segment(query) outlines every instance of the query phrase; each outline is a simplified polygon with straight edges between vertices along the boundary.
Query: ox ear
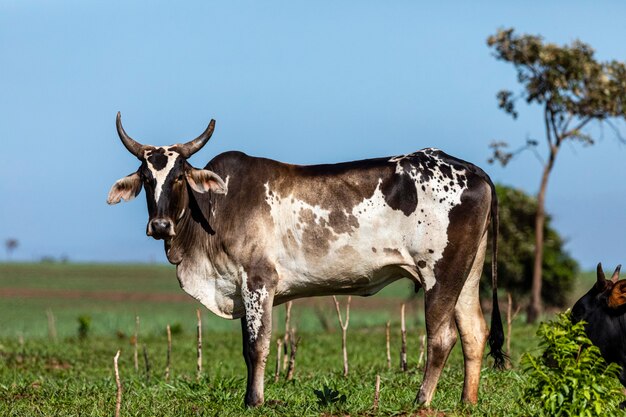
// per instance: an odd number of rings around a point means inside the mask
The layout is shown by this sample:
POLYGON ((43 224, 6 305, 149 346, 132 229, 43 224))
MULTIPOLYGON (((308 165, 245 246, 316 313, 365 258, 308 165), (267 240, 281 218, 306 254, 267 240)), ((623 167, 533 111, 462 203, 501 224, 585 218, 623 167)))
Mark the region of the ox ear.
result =
POLYGON ((227 185, 219 175, 209 170, 193 168, 187 172, 186 176, 189 184, 193 190, 199 193, 205 193, 209 191, 219 194, 227 194, 227 185))
POLYGON ((108 193, 107 203, 111 205, 119 203, 122 199, 127 202, 136 197, 142 189, 142 183, 139 174, 135 172, 115 182, 108 193))
POLYGON ((608 306, 611 308, 618 308, 626 304, 626 280, 619 280, 613 287, 608 298, 608 306))

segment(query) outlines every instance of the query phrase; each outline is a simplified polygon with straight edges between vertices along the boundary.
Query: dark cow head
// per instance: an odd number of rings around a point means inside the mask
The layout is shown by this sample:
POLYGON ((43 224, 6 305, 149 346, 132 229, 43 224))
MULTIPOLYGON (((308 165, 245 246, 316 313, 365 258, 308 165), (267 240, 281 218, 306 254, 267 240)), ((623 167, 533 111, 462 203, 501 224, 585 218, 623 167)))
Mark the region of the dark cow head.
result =
POLYGON ((600 263, 597 267, 597 280, 593 287, 582 297, 577 301, 572 310, 572 322, 586 321, 585 330, 591 342, 599 348, 604 359, 608 362, 614 362, 622 367, 619 377, 621 383, 626 387, 626 280, 619 280, 620 265, 617 267, 610 280, 606 279, 600 263))
POLYGON ((574 318, 578 320, 585 319, 591 312, 599 309, 606 313, 612 314, 623 313, 622 306, 626 305, 626 280, 619 280, 619 273, 622 265, 617 266, 610 280, 607 280, 603 271, 601 263, 597 265, 597 280, 593 287, 576 303, 572 311, 574 318))
POLYGON ((127 135, 122 126, 120 113, 118 111, 116 123, 118 135, 126 148, 141 161, 141 165, 137 171, 115 182, 108 194, 107 204, 117 204, 122 200, 129 201, 139 194, 143 185, 145 189, 149 215, 146 234, 156 239, 167 239, 175 235, 175 227, 178 220, 182 218, 188 205, 189 199, 188 187, 199 193, 205 193, 211 191, 217 193, 226 193, 226 184, 218 175, 211 171, 204 169, 196 169, 187 162, 188 158, 202 148, 210 140, 216 122, 212 120, 205 131, 195 139, 186 143, 160 147, 140 144, 127 135))

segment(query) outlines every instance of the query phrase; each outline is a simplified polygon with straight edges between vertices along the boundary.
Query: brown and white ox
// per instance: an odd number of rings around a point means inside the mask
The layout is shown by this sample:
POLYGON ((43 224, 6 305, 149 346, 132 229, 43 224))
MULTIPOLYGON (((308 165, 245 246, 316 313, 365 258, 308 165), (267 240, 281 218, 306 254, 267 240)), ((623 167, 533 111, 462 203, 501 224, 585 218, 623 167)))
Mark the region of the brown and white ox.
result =
POLYGON ((149 216, 147 235, 163 240, 168 261, 177 266, 177 275, 181 288, 221 318, 241 318, 244 356, 248 371, 245 405, 256 406, 264 402, 264 371, 270 344, 272 307, 297 298, 338 294, 370 296, 392 282, 405 277, 424 289, 427 338, 427 360, 423 382, 415 400, 427 405, 431 402, 440 374, 459 332, 465 361, 465 376, 462 400, 476 403, 484 347, 489 334, 490 351, 497 365, 503 365, 503 333, 497 301, 496 261, 492 262, 493 309, 490 335, 479 304, 479 281, 483 267, 490 220, 493 227, 493 254, 497 254, 497 202, 494 187, 488 175, 476 166, 430 147, 407 155, 333 164, 302 166, 283 163, 238 152, 225 152, 212 159, 203 170, 192 167, 186 160, 206 144, 214 130, 214 119, 203 134, 188 143, 168 146, 141 145, 126 134, 117 113, 117 130, 123 144, 142 163, 137 171, 115 182, 108 195, 108 204, 131 200, 145 187, 149 216))

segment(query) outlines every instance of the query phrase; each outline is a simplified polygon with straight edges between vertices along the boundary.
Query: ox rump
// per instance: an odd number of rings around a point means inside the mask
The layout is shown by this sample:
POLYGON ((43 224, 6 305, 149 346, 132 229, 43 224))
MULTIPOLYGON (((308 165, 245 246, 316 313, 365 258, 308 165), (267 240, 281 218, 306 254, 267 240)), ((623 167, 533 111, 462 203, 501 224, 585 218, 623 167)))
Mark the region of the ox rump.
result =
POLYGON ((490 222, 493 229, 492 240, 494 259, 497 255, 498 208, 494 185, 484 171, 472 164, 431 148, 400 156, 324 165, 299 166, 235 152, 222 153, 211 160, 204 169, 195 168, 186 160, 206 144, 215 129, 214 119, 199 137, 187 143, 168 146, 141 145, 124 132, 118 112, 116 124, 121 143, 140 160, 139 170, 115 182, 108 195, 108 204, 131 200, 145 187, 149 217, 146 235, 163 240, 167 259, 176 266, 180 287, 220 317, 232 319, 241 318, 244 356, 248 371, 245 405, 256 406, 263 403, 263 376, 271 338, 272 306, 303 297, 339 294, 371 295, 395 280, 406 277, 425 290, 425 312, 428 343, 424 379, 416 399, 423 404, 430 404, 441 372, 459 332, 465 361, 465 377, 462 400, 476 403, 483 353, 487 338, 497 367, 503 365, 503 332, 497 300, 497 263, 492 261, 493 310, 490 334, 484 320, 479 301, 479 280, 482 272, 490 222))

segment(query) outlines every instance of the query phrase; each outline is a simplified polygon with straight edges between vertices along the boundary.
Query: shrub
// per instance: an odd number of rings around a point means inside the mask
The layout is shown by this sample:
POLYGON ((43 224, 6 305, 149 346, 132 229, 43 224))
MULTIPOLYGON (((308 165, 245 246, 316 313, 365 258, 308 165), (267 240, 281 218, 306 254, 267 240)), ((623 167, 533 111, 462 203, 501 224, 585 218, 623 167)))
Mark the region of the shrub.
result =
POLYGON ((313 390, 317 398, 318 406, 325 407, 332 406, 336 404, 341 404, 345 403, 347 398, 345 394, 340 394, 340 392, 331 388, 326 385, 325 384, 322 390, 313 390))
POLYGON ((172 335, 178 335, 183 333, 183 327, 181 323, 177 322, 170 326, 170 330, 172 335))
POLYGON ((625 415, 619 408, 620 401, 625 400, 617 377, 621 368, 613 363, 608 365, 601 356, 599 349, 591 344, 585 333, 583 322, 572 324, 569 312, 558 315, 554 321, 541 324, 537 332, 543 352, 536 356, 527 353, 522 356, 522 364, 526 377, 522 400, 526 407, 524 415, 537 416, 608 416, 625 415))
POLYGON ((91 316, 87 315, 82 315, 77 318, 79 324, 78 329, 78 338, 82 340, 86 339, 88 337, 91 327, 91 323, 92 321, 91 316))

